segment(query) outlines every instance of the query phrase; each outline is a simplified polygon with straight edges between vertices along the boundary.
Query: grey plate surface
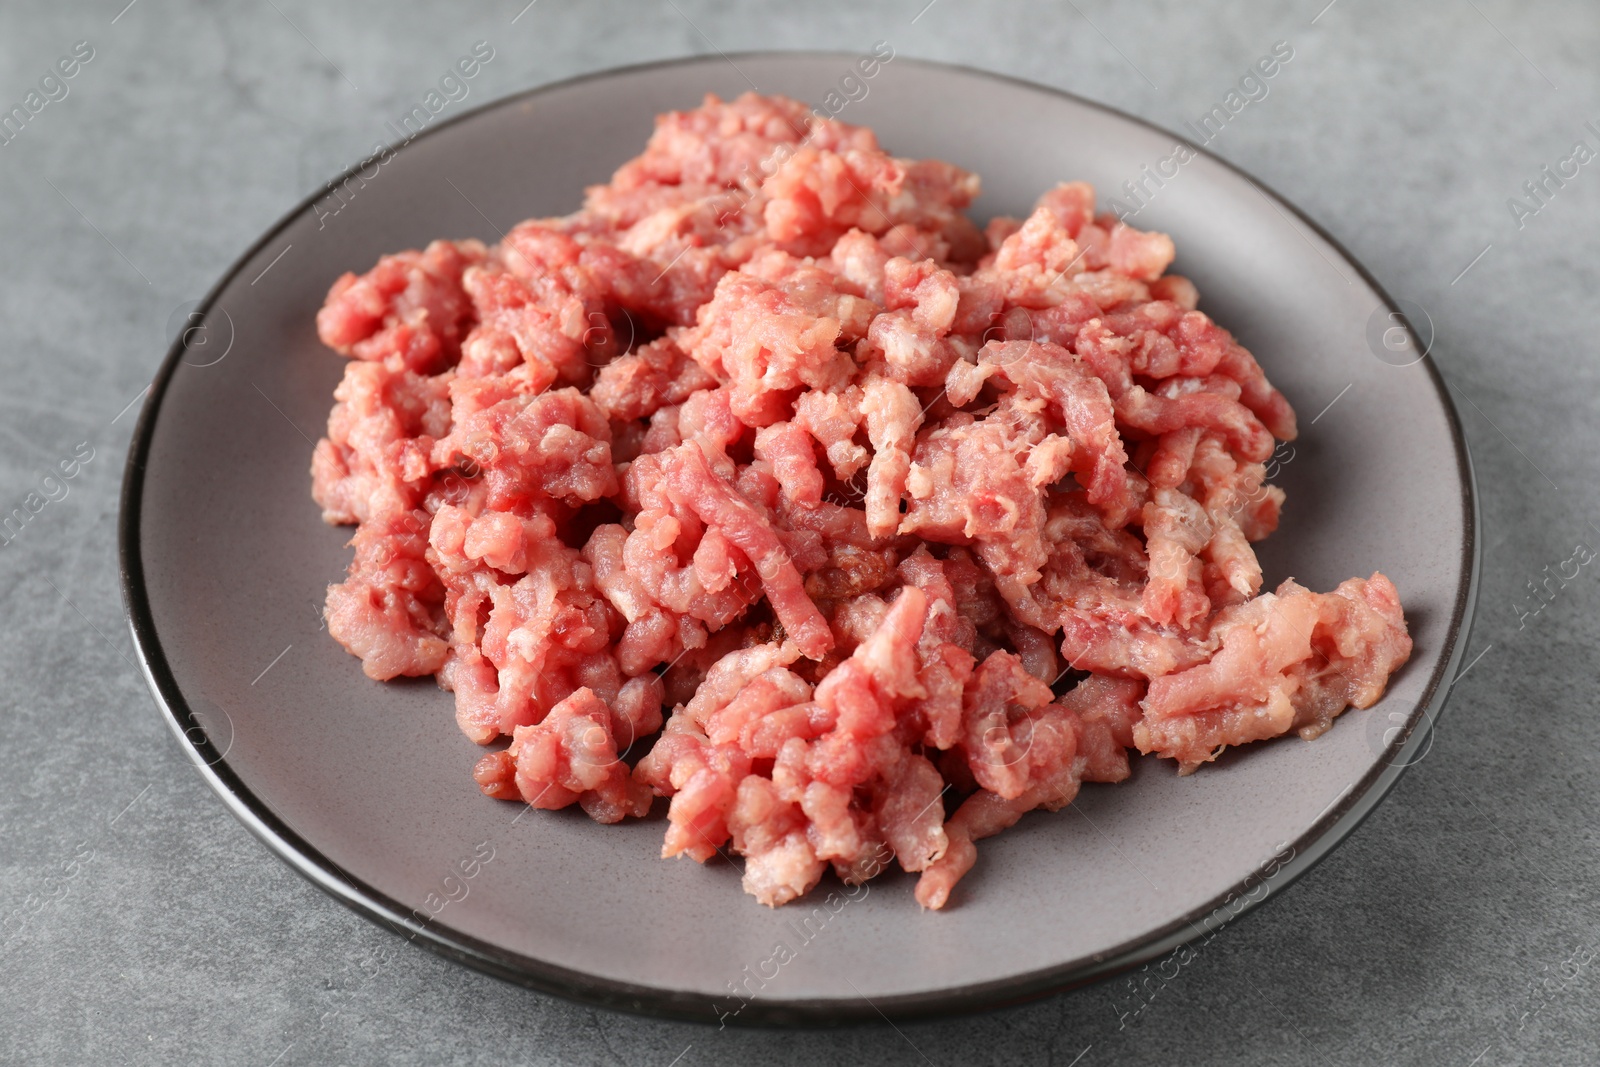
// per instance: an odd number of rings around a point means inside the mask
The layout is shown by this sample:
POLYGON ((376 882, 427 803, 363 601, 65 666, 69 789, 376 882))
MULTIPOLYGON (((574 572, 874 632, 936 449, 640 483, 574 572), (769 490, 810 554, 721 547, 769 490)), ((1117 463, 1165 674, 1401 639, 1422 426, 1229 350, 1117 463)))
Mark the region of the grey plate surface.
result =
MULTIPOLYGON (((1083 983, 1157 957, 1282 889, 1350 832, 1420 752, 1463 650, 1478 565, 1471 467, 1454 413, 1433 366, 1394 347, 1417 344, 1375 283, 1311 222, 1236 170, 1206 155, 1184 163, 1133 221, 1174 235, 1180 271, 1198 282, 1203 308, 1249 346, 1301 415, 1302 435, 1276 477, 1289 496, 1282 529, 1259 548, 1269 586, 1290 575, 1318 591, 1380 568, 1398 584, 1416 648, 1378 707, 1348 714, 1312 745, 1289 738, 1235 753, 1183 780, 1169 763, 1139 759, 1132 782, 1088 787, 1069 810, 1029 815, 1016 829, 980 845, 980 860, 945 913, 921 913, 904 875, 886 875, 850 899, 828 882, 805 903, 770 912, 741 893, 733 865, 658 860, 662 818, 600 828, 575 811, 528 814, 479 796, 468 773, 480 752, 456 730, 450 697, 427 682, 373 684, 320 627, 321 592, 346 566, 348 530, 325 527, 308 495, 310 450, 324 423, 342 361, 318 344, 312 318, 334 276, 439 236, 494 238, 521 218, 566 213, 646 141, 654 114, 746 88, 721 57, 620 70, 509 98, 432 129, 397 153, 335 216, 304 203, 243 258, 205 301, 203 327, 170 354, 140 418, 124 484, 121 538, 125 594, 143 668, 173 728, 229 807, 285 860, 336 897, 420 943, 517 982, 615 1007, 717 1022, 831 1022, 977 1008, 1083 983), (834 889, 835 908, 812 911, 834 889)), ((946 158, 984 176, 976 217, 1022 213, 1059 179, 1087 179, 1106 197, 1174 153, 1174 135, 1056 91, 960 68, 895 59, 839 117, 872 127, 896 155, 946 158)), ((764 54, 738 57, 764 89, 819 103, 847 70, 852 56, 764 54)))

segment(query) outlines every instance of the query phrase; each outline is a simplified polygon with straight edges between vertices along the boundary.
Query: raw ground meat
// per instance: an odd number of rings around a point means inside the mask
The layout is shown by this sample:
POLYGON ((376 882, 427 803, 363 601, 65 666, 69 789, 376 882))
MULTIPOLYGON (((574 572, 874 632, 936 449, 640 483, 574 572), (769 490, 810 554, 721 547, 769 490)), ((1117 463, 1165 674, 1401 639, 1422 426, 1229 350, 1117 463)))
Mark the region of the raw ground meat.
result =
POLYGON ((576 803, 600 823, 647 815, 654 797, 669 798, 663 856, 742 855, 746 891, 771 906, 805 895, 830 868, 848 883, 876 875, 888 855, 919 877, 916 900, 940 909, 977 858, 975 843, 1033 811, 1069 805, 1082 784, 1128 778, 1130 750, 1172 759, 1186 775, 1230 746, 1293 732, 1313 739, 1348 706, 1370 707, 1412 648, 1395 588, 1381 573, 1318 595, 1289 580, 1267 594, 1251 544, 1276 528, 1284 493, 1264 481, 1275 442, 1295 437, 1295 414, 1250 353, 1198 309, 1195 285, 1169 273, 1173 241, 1096 213, 1094 190, 1077 182, 1047 191, 1027 219, 993 219, 982 232, 964 215, 979 179, 947 163, 893 158, 868 130, 821 117, 789 99, 748 95, 661 117, 647 147, 569 217, 524 221, 499 244, 439 241, 336 281, 316 322, 323 342, 350 359, 312 468, 314 496, 329 523, 358 523, 349 576, 327 592, 328 628, 374 679, 433 674, 454 695, 462 731, 491 750, 474 772, 484 794, 550 809, 576 803))

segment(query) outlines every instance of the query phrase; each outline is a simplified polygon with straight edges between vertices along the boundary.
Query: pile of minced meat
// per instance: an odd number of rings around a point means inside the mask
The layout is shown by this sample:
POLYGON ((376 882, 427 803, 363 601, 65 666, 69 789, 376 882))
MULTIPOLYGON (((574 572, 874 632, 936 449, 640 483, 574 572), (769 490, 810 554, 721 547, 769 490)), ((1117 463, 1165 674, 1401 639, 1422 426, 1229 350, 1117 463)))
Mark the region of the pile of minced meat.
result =
POLYGON ((1265 483, 1265 460, 1297 431, 1294 413, 1249 352, 1197 308, 1195 285, 1168 270, 1173 241, 1096 214, 1093 189, 1078 182, 1047 191, 1027 219, 997 218, 980 230, 962 213, 980 190, 977 176, 944 162, 893 158, 867 129, 820 117, 791 99, 750 95, 662 116, 646 148, 570 216, 520 223, 498 245, 442 240, 338 279, 316 321, 322 341, 350 359, 311 472, 326 521, 357 526, 349 576, 327 593, 328 628, 375 679, 432 674, 453 694, 462 731, 490 749, 473 774, 485 795, 553 809, 576 803, 600 823, 647 815, 656 796, 670 798, 663 856, 742 855, 746 891, 773 906, 807 893, 830 867, 848 883, 875 876, 891 858, 919 877, 916 900, 937 909, 976 860, 975 840, 1072 801, 1082 783, 1126 779, 1130 748, 1175 760, 1186 774, 1230 746, 1291 732, 1314 738, 1347 706, 1370 707, 1412 648, 1394 585, 1380 573, 1316 594, 1290 580, 1268 593, 1251 544, 1275 530, 1284 493, 1265 483))

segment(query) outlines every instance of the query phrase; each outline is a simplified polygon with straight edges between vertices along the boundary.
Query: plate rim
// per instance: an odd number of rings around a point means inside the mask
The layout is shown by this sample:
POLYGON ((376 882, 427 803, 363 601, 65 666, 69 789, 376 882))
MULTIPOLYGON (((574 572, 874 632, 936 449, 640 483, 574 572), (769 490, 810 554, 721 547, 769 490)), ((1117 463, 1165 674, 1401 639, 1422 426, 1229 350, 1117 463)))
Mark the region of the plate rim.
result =
MULTIPOLYGON (((1411 713, 1370 771, 1350 787, 1292 843, 1293 856, 1265 881, 1242 880, 1190 914, 1093 956, 1002 978, 867 1001, 865 997, 753 999, 728 1020, 741 1027, 845 1025, 887 1020, 910 1020, 1003 1007, 1093 984, 1148 963, 1255 910, 1313 868, 1368 817, 1430 742, 1432 730, 1454 686, 1456 667, 1470 642, 1481 570, 1480 502, 1472 460, 1458 411, 1431 352, 1426 350, 1422 360, 1446 415, 1463 495, 1464 536, 1454 604, 1444 638, 1447 649, 1411 713), (1256 901, 1248 895, 1264 885, 1268 891, 1256 901)), ((117 533, 119 576, 124 608, 140 667, 160 713, 195 768, 240 822, 294 871, 363 917, 448 958, 514 984, 607 1009, 708 1025, 719 1020, 711 996, 598 976, 512 951, 442 924, 416 921, 414 911, 346 871, 283 822, 230 766, 204 733, 171 670, 154 624, 141 559, 140 524, 145 467, 164 395, 185 351, 181 337, 174 339, 152 382, 133 431, 121 485, 117 533)), ((1056 96, 1173 139, 1243 179, 1327 243, 1417 338, 1415 330, 1393 297, 1348 249, 1301 209, 1243 168, 1151 121, 1063 89, 970 65, 896 54, 900 64, 978 77, 1056 96)), ((538 85, 490 100, 425 129, 392 151, 486 112, 591 81, 654 70, 731 60, 856 58, 853 52, 830 50, 752 50, 717 56, 693 55, 606 68, 538 85)), ((250 261, 313 206, 322 194, 318 188, 278 219, 226 269, 194 310, 203 316, 250 261)), ((331 181, 339 183, 362 169, 359 161, 331 181)))

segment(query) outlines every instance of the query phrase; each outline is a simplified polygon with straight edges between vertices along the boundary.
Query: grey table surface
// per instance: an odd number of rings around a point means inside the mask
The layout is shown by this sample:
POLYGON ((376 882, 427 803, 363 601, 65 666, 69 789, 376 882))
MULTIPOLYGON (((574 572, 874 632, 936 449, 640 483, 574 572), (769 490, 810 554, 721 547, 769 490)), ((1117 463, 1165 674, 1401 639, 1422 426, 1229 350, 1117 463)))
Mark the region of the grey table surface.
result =
POLYGON ((1594 490, 1599 469, 1600 163, 1531 201, 1521 186, 1600 138, 1600 20, 1593 2, 1301 0, 1291 3, 962 3, 957 0, 747 5, 701 0, 640 4, 510 0, 468 5, 284 0, 251 6, 176 0, 33 1, 0 7, 0 101, 9 109, 82 40, 94 55, 0 154, 0 513, 22 505, 50 466, 92 449, 79 474, 0 553, 0 1061, 82 1063, 509 1062, 595 1064, 825 1063, 1590 1064, 1600 1062, 1597 731, 1593 714, 1600 598, 1594 567, 1535 601, 1532 583, 1600 537, 1594 490), (133 665, 114 562, 117 491, 135 409, 182 312, 272 221, 370 148, 373 136, 479 38, 497 55, 472 86, 472 103, 576 74, 666 57, 771 48, 865 49, 885 39, 901 54, 960 62, 1062 87, 1174 128, 1208 110, 1275 41, 1289 41, 1297 58, 1210 146, 1294 200, 1343 242, 1391 292, 1425 309, 1475 457, 1482 499, 1483 578, 1469 661, 1427 755, 1352 838, 1310 874, 1213 941, 1126 1026, 1117 1013, 1132 998, 1119 981, 980 1016, 799 1034, 715 1028, 617 1015, 515 988, 410 947, 373 975, 363 964, 399 942, 314 889, 251 837, 188 766, 133 665))

